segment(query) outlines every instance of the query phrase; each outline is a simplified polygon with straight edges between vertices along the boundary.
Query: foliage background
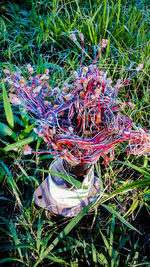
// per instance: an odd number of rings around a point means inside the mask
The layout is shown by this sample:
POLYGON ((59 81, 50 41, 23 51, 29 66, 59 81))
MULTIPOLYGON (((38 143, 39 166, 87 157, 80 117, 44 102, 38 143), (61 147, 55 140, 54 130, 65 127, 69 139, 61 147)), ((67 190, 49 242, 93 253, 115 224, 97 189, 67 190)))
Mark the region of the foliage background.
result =
MULTIPOLYGON (((150 232, 149 228, 150 222, 150 192, 149 188, 150 178, 149 158, 144 155, 140 157, 128 156, 124 153, 124 143, 117 149, 115 161, 106 166, 101 165, 101 158, 96 168, 101 184, 102 192, 96 205, 86 216, 86 209, 78 217, 71 219, 67 219, 56 216, 47 211, 34 206, 32 195, 35 189, 46 177, 46 171, 52 159, 51 155, 23 156, 23 146, 29 144, 36 150, 43 149, 45 145, 41 139, 37 139, 32 130, 34 126, 28 114, 24 114, 22 110, 10 105, 7 96, 8 87, 1 82, 0 109, 0 197, 1 204, 0 209, 0 264, 5 267, 10 261, 12 266, 46 266, 50 265, 67 266, 150 266, 150 232), (134 226, 139 232, 135 231, 134 226)), ((108 75, 115 81, 119 78, 125 80, 133 71, 139 62, 144 64, 144 70, 135 77, 128 86, 121 88, 119 95, 121 100, 132 102, 136 105, 134 111, 130 108, 123 111, 127 116, 131 116, 137 125, 148 128, 150 107, 149 101, 150 55, 150 4, 148 0, 133 1, 118 0, 114 1, 104 0, 73 1, 67 0, 58 0, 48 1, 44 0, 8 1, 0 1, 0 79, 4 78, 3 69, 7 68, 13 70, 20 69, 26 77, 26 66, 29 62, 34 68, 35 73, 43 73, 45 68, 50 68, 52 86, 58 85, 70 77, 73 71, 79 68, 81 56, 81 47, 73 42, 69 36, 69 31, 77 31, 84 34, 85 40, 86 55, 84 59, 84 64, 89 65, 99 49, 101 38, 109 39, 109 44, 101 56, 97 64, 101 68, 108 71, 108 75)))

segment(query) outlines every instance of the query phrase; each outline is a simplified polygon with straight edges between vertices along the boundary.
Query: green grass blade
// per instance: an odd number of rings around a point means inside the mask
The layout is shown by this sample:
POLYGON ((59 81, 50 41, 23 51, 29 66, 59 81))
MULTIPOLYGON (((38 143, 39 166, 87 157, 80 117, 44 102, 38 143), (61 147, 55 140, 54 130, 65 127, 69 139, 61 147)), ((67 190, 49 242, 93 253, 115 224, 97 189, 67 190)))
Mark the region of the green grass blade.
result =
POLYGON ((97 253, 97 255, 102 265, 103 263, 104 265, 105 266, 109 266, 108 260, 107 259, 103 253, 97 253))
POLYGON ((92 22, 96 19, 95 18, 100 11, 102 7, 102 3, 100 4, 99 5, 94 14, 91 18, 91 22, 92 22))
POLYGON ((150 185, 150 179, 148 178, 143 180, 142 180, 128 184, 120 188, 115 190, 103 199, 102 202, 103 204, 106 201, 119 194, 133 189, 139 187, 145 187, 150 185))
POLYGON ((29 137, 17 142, 6 146, 3 150, 6 152, 8 152, 12 150, 16 150, 16 148, 26 145, 36 140, 37 140, 38 136, 37 138, 37 135, 33 135, 29 137))
POLYGON ((128 234, 128 236, 123 238, 119 244, 118 249, 117 247, 117 252, 119 252, 124 246, 127 242, 129 240, 130 236, 128 234))
POLYGON ((112 257, 112 253, 113 245, 114 235, 115 221, 115 217, 113 216, 111 220, 110 233, 110 250, 109 254, 110 252, 110 257, 112 257))
POLYGON ((2 80, 2 84, 3 98, 4 107, 6 118, 8 123, 11 128, 14 128, 14 121, 13 114, 10 103, 8 97, 7 92, 5 88, 5 86, 2 80))
POLYGON ((150 261, 144 261, 146 262, 142 262, 134 265, 134 267, 139 267, 143 266, 147 267, 150 266, 150 261))
POLYGON ((115 216, 124 224, 129 228, 139 233, 140 234, 141 234, 137 229, 128 222, 116 211, 110 207, 106 205, 102 204, 100 205, 109 211, 109 212, 115 216))
POLYGON ((41 241, 41 237, 42 229, 41 220, 39 216, 38 223, 37 237, 36 240, 36 245, 38 253, 40 252, 41 241))
POLYGON ((3 251, 11 250, 28 248, 28 249, 33 250, 36 252, 37 252, 37 249, 33 246, 29 244, 25 243, 21 243, 17 245, 10 245, 6 246, 8 245, 0 246, 0 250, 3 251))
POLYGON ((20 133, 19 138, 22 139, 28 136, 32 129, 34 128, 35 124, 33 124, 31 125, 26 128, 20 133))
POLYGON ((95 163, 97 164, 95 164, 97 175, 98 173, 98 177, 100 182, 100 186, 102 193, 104 190, 104 188, 101 174, 101 168, 100 164, 95 163))
POLYGON ((18 139, 17 135, 13 132, 11 128, 10 128, 5 124, 1 122, 0 123, 0 136, 1 138, 6 136, 10 136, 13 140, 17 141, 18 139))
POLYGON ((21 163, 20 165, 18 161, 17 163, 16 163, 22 172, 25 177, 32 183, 34 181, 39 187, 39 183, 37 179, 33 176, 29 176, 26 171, 21 165, 21 163))
MULTIPOLYGON (((15 245, 19 245, 19 241, 18 236, 16 230, 12 221, 10 223, 10 231, 13 237, 14 243, 15 245)), ((23 256, 20 248, 17 249, 20 257, 23 262, 23 256)))
POLYGON ((109 252, 110 248, 109 244, 106 238, 102 232, 103 231, 99 230, 103 240, 105 246, 108 252, 109 252))
POLYGON ((119 23, 120 17, 120 12, 121 4, 121 0, 118 0, 118 7, 117 20, 117 25, 119 23))
POLYGON ((16 262, 20 262, 21 263, 25 265, 23 266, 30 266, 28 264, 21 260, 17 258, 13 257, 6 257, 8 258, 0 259, 0 264, 8 262, 14 262, 12 261, 16 262))
POLYGON ((62 173, 57 172, 49 170, 50 171, 46 170, 38 169, 38 171, 39 171, 53 175, 55 175, 61 177, 65 180, 70 183, 74 186, 78 188, 81 188, 82 183, 75 179, 71 176, 66 175, 62 173))
POLYGON ((66 262, 66 261, 62 259, 57 257, 58 256, 52 255, 54 256, 49 255, 48 254, 45 258, 49 259, 53 262, 65 265, 66 266, 67 265, 68 266, 69 265, 70 267, 70 264, 66 262))
POLYGON ((10 184, 12 188, 13 193, 15 196, 17 201, 20 208, 23 209, 23 206, 18 193, 20 193, 20 192, 16 183, 12 177, 12 176, 7 166, 2 162, 0 162, 0 163, 5 170, 7 174, 8 180, 8 181, 10 184))
POLYGON ((128 214, 128 216, 131 215, 138 206, 139 203, 138 196, 133 202, 131 206, 125 214, 124 216, 125 218, 128 214))
POLYGON ((92 255, 93 261, 96 265, 97 263, 97 252, 93 242, 92 243, 92 255))
POLYGON ((139 172, 148 177, 150 177, 150 173, 139 167, 130 163, 125 162, 121 161, 115 161, 112 163, 119 163, 132 168, 139 172))

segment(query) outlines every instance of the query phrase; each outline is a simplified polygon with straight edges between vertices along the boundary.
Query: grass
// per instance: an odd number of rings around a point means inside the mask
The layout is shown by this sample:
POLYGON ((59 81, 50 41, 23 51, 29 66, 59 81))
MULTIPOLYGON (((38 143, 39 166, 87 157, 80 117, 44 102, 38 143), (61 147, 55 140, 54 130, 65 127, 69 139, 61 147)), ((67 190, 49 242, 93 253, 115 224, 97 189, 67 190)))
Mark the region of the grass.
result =
MULTIPOLYGON (((100 160, 96 167, 97 173, 100 179, 102 191, 96 203, 82 211, 78 216, 72 219, 67 219, 56 216, 47 211, 34 206, 33 199, 33 193, 35 189, 44 179, 52 159, 51 155, 43 155, 23 156, 23 146, 29 144, 36 150, 45 148, 45 144, 41 139, 37 139, 32 130, 34 126, 32 120, 20 110, 9 104, 7 96, 8 89, 1 81, 0 110, 0 198, 1 202, 0 211, 0 264, 5 267, 10 261, 12 266, 86 266, 150 266, 150 233, 149 229, 150 219, 150 169, 148 165, 149 160, 148 156, 126 156, 123 143, 116 151, 115 161, 106 166, 102 165, 100 160)), ((3 68, 14 69, 21 69, 26 76, 25 67, 28 62, 32 64, 36 73, 40 73, 46 68, 50 69, 51 85, 59 84, 70 76, 73 70, 80 68, 81 50, 80 44, 73 43, 69 36, 69 32, 76 31, 84 33, 86 54, 84 60, 85 65, 89 65, 97 52, 102 38, 106 38, 110 41, 107 48, 100 58, 97 64, 101 68, 108 71, 109 76, 116 81, 119 77, 123 80, 133 72, 138 63, 144 63, 144 70, 131 81, 129 86, 121 88, 119 98, 133 102, 136 106, 134 110, 124 110, 124 114, 131 116, 135 123, 144 127, 149 127, 150 104, 149 103, 150 53, 149 30, 150 8, 149 1, 144 0, 136 1, 128 0, 108 1, 96 0, 80 1, 58 0, 48 1, 44 0, 38 1, 29 1, 13 1, 7 1, 0 4, 0 53, 0 77, 4 78, 3 68)))

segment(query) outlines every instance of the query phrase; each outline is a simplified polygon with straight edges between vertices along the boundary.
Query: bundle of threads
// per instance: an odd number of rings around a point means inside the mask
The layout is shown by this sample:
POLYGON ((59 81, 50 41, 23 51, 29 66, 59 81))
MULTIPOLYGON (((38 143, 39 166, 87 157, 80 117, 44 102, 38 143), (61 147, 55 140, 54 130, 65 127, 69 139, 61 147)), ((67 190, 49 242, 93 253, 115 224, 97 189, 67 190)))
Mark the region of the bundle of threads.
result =
MULTIPOLYGON (((11 85, 9 97, 11 103, 22 106, 36 117, 36 126, 34 130, 47 144, 48 150, 39 152, 40 153, 51 153, 55 157, 59 156, 65 158, 71 165, 94 164, 102 155, 104 159, 104 164, 114 159, 114 149, 120 142, 127 142, 127 152, 138 155, 145 154, 150 152, 150 134, 141 127, 136 127, 130 118, 121 113, 123 108, 127 105, 134 108, 134 104, 130 102, 126 103, 121 103, 117 98, 118 90, 123 86, 128 83, 134 74, 143 68, 143 64, 139 64, 135 71, 127 80, 123 82, 119 79, 113 87, 112 80, 107 77, 107 72, 104 72, 94 65, 98 58, 102 50, 106 47, 108 40, 102 39, 100 51, 92 63, 87 67, 83 66, 84 38, 83 33, 79 35, 82 45, 82 53, 81 66, 78 72, 76 70, 73 74, 74 78, 70 80, 70 83, 65 83, 60 87, 51 88, 49 84, 49 70, 45 69, 45 74, 40 74, 33 77, 33 69, 29 63, 27 66, 29 77, 26 81, 20 72, 13 73, 6 69, 4 71, 7 76, 4 80, 11 85)), ((71 34, 71 38, 76 42, 76 38, 75 34, 71 34)), ((28 150, 26 146, 26 155, 28 150)), ((29 147, 30 153, 32 151, 29 147)))

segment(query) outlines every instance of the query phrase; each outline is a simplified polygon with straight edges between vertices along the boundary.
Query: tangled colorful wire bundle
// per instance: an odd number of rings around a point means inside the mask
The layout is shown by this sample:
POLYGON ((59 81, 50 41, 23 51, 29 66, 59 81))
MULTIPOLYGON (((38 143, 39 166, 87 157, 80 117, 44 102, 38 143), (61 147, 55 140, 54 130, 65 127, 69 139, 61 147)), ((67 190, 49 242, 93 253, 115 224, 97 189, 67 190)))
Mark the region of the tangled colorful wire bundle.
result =
MULTIPOLYGON (((9 97, 11 102, 17 105, 21 105, 24 107, 37 118, 35 132, 47 142, 49 150, 44 152, 63 157, 74 165, 87 163, 92 164, 96 162, 103 155, 105 163, 114 158, 114 147, 121 142, 128 142, 127 148, 127 152, 138 155, 150 152, 150 134, 141 128, 137 127, 136 129, 130 118, 122 114, 121 112, 125 105, 134 106, 131 102, 125 103, 121 103, 117 98, 118 90, 123 86, 128 83, 133 75, 123 82, 119 79, 113 87, 111 78, 107 78, 107 72, 104 72, 94 65, 104 47, 108 44, 108 40, 101 40, 101 49, 94 61, 87 67, 83 67, 84 39, 83 33, 79 35, 82 43, 82 55, 81 66, 78 72, 73 73, 74 78, 69 83, 65 83, 60 87, 51 88, 49 84, 49 70, 45 69, 45 74, 40 74, 33 77, 33 69, 30 64, 26 66, 29 72, 29 77, 26 82, 20 72, 13 73, 5 69, 4 71, 7 76, 4 80, 8 82, 11 86, 9 97)), ((139 64, 136 71, 142 70, 142 64, 139 64)), ((71 38, 76 40, 76 36, 72 33, 71 38)))

